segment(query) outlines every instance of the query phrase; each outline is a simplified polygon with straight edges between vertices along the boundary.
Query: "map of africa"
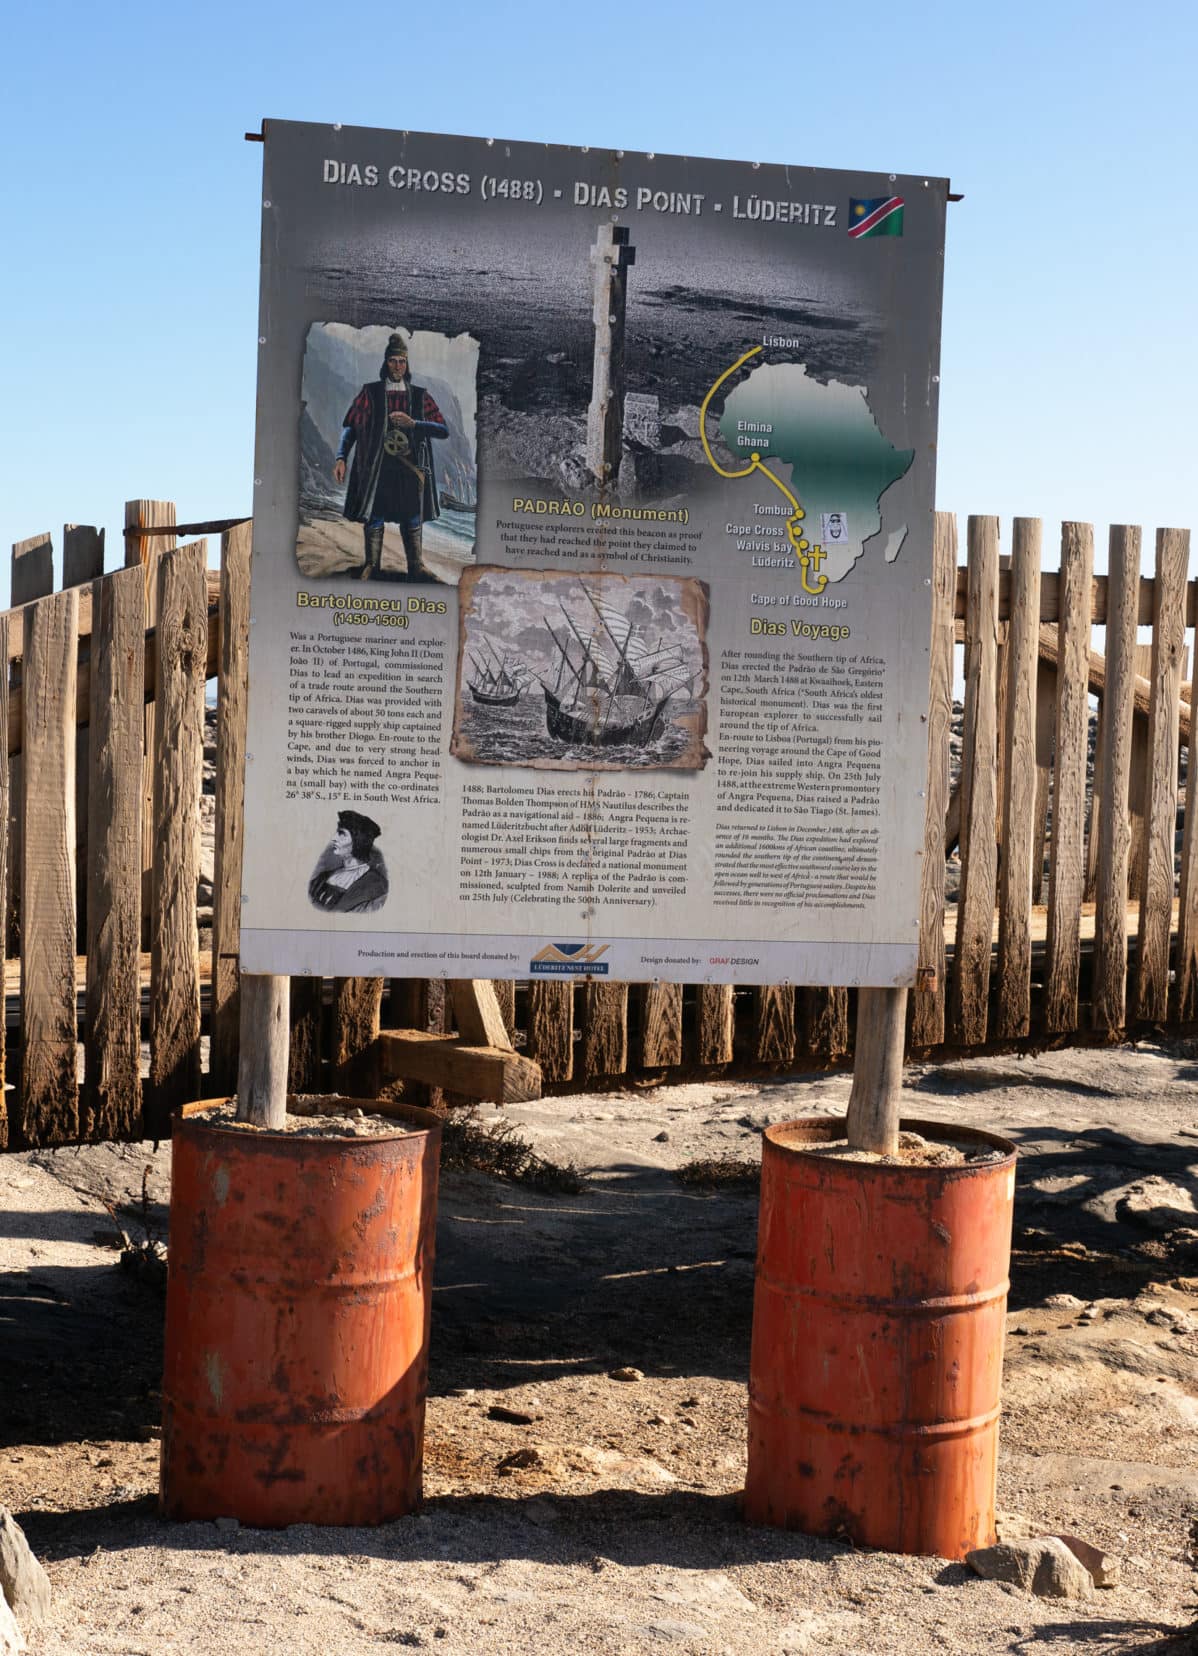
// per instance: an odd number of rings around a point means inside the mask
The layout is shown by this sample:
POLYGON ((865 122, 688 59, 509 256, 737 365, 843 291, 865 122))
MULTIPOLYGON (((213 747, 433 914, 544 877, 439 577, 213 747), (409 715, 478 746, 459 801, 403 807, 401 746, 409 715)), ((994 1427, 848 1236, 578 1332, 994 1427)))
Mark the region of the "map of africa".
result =
MULTIPOLYGON (((915 451, 896 449, 880 431, 862 387, 810 378, 802 364, 784 363, 758 366, 727 396, 720 422, 721 437, 738 463, 782 462, 769 468, 789 484, 804 510, 803 531, 812 547, 823 550, 817 572, 829 582, 842 581, 881 529, 881 497, 910 468, 915 451)), ((906 535, 906 524, 890 532, 883 554, 888 563, 897 558, 906 535)))

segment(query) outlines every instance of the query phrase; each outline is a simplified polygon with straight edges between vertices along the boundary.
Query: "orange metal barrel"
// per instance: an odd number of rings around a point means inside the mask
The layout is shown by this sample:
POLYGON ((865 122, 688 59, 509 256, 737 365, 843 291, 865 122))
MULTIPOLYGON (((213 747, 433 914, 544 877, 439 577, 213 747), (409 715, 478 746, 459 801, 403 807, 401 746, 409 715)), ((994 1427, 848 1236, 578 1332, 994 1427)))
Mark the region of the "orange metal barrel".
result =
POLYGON ((193 1520, 230 1516, 254 1526, 378 1524, 410 1512, 420 1500, 440 1133, 439 1118, 424 1110, 405 1110, 393 1133, 364 1138, 328 1138, 232 1128, 190 1118, 192 1106, 174 1122, 160 1501, 165 1516, 193 1520))
POLYGON ((808 1146, 844 1135, 843 1119, 813 1118, 773 1126, 764 1134, 760 1219, 751 1358, 748 1463, 744 1509, 747 1521, 804 1530, 895 1551, 961 1558, 968 1550, 993 1543, 999 1404, 1014 1188, 1014 1146, 994 1135, 936 1123, 903 1122, 903 1130, 1000 1153, 996 1160, 950 1167, 892 1166, 805 1154, 808 1146))

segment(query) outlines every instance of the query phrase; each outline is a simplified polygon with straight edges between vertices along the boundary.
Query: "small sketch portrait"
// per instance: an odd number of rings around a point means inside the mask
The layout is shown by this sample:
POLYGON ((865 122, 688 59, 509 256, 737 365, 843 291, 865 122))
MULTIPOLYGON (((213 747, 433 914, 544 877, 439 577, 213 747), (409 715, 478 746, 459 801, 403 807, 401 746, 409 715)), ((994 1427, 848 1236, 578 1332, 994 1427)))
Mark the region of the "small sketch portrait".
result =
POLYGON ((380 826, 369 817, 350 808, 338 812, 336 833, 321 854, 309 883, 308 894, 313 906, 330 913, 374 913, 382 908, 390 889, 384 858, 374 844, 381 834, 380 826))
POLYGON ((305 577, 348 576, 359 580, 456 583, 462 568, 473 559, 477 498, 475 439, 478 344, 469 337, 406 332, 386 325, 357 329, 334 323, 317 323, 309 329, 304 358, 299 519, 297 562, 305 577))

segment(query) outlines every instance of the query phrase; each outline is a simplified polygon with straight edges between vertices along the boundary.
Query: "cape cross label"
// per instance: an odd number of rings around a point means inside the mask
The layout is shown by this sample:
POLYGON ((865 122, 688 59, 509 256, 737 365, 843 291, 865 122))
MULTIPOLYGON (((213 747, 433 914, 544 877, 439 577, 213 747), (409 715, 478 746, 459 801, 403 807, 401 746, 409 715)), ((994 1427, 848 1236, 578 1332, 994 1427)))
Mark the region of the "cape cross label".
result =
POLYGON ((265 124, 265 173, 242 963, 252 972, 697 982, 911 983, 917 966, 940 304, 947 185, 940 180, 270 121, 265 124))

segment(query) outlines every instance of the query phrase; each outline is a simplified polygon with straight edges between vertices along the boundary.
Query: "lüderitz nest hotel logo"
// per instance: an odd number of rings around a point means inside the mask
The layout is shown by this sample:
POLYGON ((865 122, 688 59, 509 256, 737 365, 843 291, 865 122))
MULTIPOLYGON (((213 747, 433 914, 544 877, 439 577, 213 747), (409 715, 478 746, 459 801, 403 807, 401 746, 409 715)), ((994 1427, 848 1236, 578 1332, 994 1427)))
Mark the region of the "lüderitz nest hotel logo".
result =
POLYGON ((530 961, 530 973, 538 975, 608 975, 609 963, 602 959, 611 945, 558 943, 545 945, 530 961))

